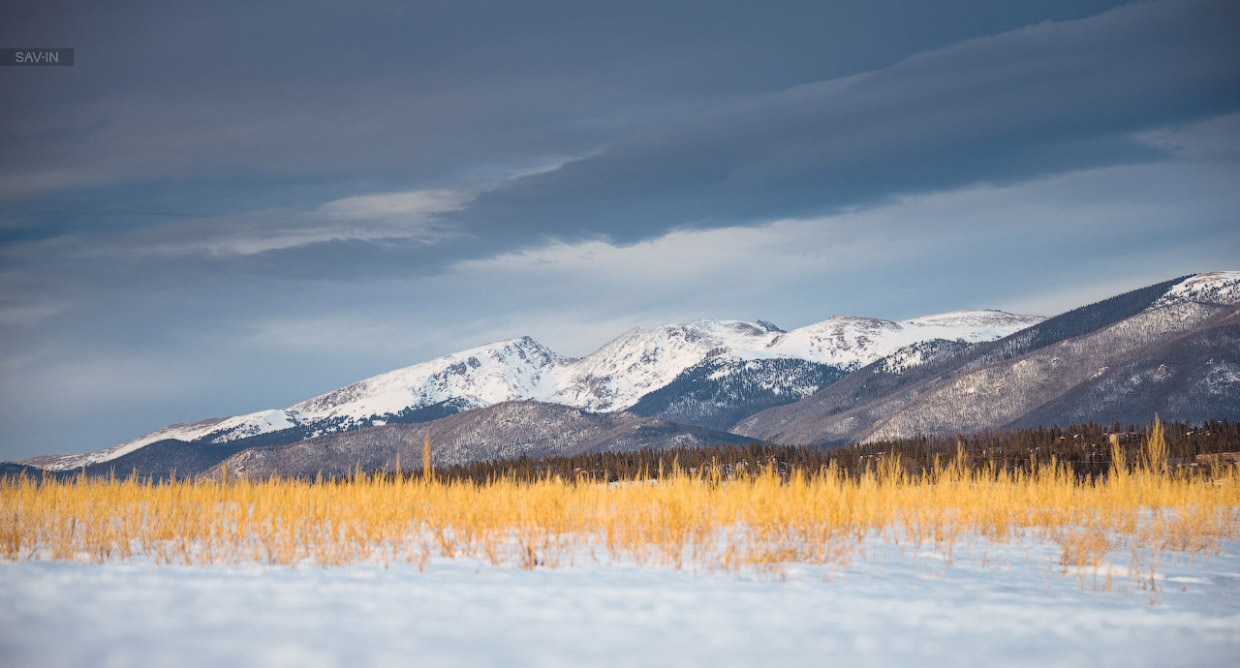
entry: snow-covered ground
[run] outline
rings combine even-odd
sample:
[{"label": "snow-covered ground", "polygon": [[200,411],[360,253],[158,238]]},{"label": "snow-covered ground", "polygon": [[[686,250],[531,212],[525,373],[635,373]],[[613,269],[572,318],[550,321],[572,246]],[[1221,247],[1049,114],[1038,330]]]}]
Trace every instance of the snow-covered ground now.
[{"label": "snow-covered ground", "polygon": [[1120,666],[1235,665],[1240,653],[1240,542],[1226,542],[1223,554],[1189,563],[1163,555],[1155,580],[1127,577],[1128,553],[1116,551],[1098,571],[1063,574],[1058,546],[1029,539],[1004,545],[957,543],[950,558],[931,549],[900,548],[876,542],[843,573],[791,566],[782,577],[707,573],[595,563],[582,554],[573,566],[528,571],[490,567],[467,560],[434,559],[424,572],[410,564],[321,567],[158,567],[148,562],[89,565],[34,561],[0,564],[0,666],[355,666],[794,666],[887,665]]}]

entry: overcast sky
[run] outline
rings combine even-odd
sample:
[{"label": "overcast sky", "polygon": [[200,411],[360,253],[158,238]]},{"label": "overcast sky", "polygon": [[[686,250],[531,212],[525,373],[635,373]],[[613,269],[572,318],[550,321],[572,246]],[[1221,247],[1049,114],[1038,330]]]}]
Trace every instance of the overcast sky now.
[{"label": "overcast sky", "polygon": [[830,2],[445,0],[380,3],[249,3],[65,2],[42,0],[0,7],[0,47],[73,47],[74,67],[0,67],[0,459],[99,449],[171,423],[282,407],[374,374],[484,343],[530,334],[564,355],[585,355],[626,329],[708,317],[769,320],[790,329],[840,313],[898,319],[971,307],[1050,315],[1135,287],[1190,273],[1240,266],[1240,2],[834,0]]}]

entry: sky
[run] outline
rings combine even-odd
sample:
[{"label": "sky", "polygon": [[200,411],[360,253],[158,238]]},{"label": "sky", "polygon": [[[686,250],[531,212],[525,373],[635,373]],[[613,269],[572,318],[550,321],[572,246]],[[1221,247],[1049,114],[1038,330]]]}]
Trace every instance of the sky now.
[{"label": "sky", "polygon": [[167,424],[283,407],[363,378],[480,344],[529,335],[564,355],[585,355],[626,330],[703,318],[764,319],[790,329],[842,314],[898,319],[976,307],[1047,315],[1185,274],[1240,267],[1240,2],[838,0],[830,2],[416,0],[412,2],[113,3],[7,1],[0,10],[0,48],[73,47],[73,67],[0,67],[0,459],[107,448]]}]

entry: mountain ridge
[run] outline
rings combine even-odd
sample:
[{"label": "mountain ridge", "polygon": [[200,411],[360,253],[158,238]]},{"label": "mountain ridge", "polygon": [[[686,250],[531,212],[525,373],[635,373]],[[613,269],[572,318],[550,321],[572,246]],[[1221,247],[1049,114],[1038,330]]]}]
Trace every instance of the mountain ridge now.
[{"label": "mountain ridge", "polygon": [[[284,435],[287,442],[329,433],[383,426],[391,422],[412,422],[514,400],[545,401],[602,413],[628,409],[703,363],[728,366],[741,376],[757,361],[774,370],[756,383],[767,387],[757,395],[739,398],[740,406],[698,407],[698,425],[722,426],[738,411],[746,414],[775,403],[793,401],[819,388],[805,385],[806,377],[827,384],[858,366],[915,342],[941,339],[988,340],[1043,318],[979,310],[953,312],[899,322],[839,315],[787,332],[765,321],[702,320],[647,329],[633,328],[581,359],[561,356],[528,336],[487,344],[367,378],[281,409],[164,427],[113,448],[75,455],[47,455],[23,461],[52,470],[64,470],[111,461],[156,442],[168,440],[221,444],[265,435]],[[647,406],[640,410],[649,417],[659,416]],[[754,381],[752,373],[740,384]],[[792,360],[780,365],[770,360]]]}]

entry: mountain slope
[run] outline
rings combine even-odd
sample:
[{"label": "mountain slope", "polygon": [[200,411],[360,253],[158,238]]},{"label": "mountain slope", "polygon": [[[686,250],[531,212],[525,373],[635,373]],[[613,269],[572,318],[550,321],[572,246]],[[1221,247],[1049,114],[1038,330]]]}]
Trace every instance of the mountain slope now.
[{"label": "mountain slope", "polygon": [[1005,426],[1015,428],[1057,423],[1062,424],[1088,422],[1118,421],[1124,424],[1141,424],[1156,415],[1197,423],[1235,415],[1240,404],[1240,308],[1208,326],[1167,342],[1136,361],[1114,367],[1100,367],[1093,376],[1070,391],[1026,414]]},{"label": "mountain slope", "polygon": [[[939,384],[883,419],[867,436],[873,440],[900,438],[917,434],[939,434],[995,428],[1018,421],[1041,406],[1054,401],[1096,376],[1101,368],[1122,366],[1157,359],[1158,353],[1168,345],[1235,310],[1220,304],[1179,303],[1152,309],[1095,332],[1038,349],[1017,358],[958,375]],[[1179,415],[1168,415],[1167,419],[1180,419]]]},{"label": "mountain slope", "polygon": [[424,435],[433,443],[433,464],[443,466],[481,460],[578,454],[582,452],[623,451],[725,443],[747,443],[753,440],[694,426],[673,423],[663,419],[638,416],[628,412],[592,413],[561,405],[526,401],[505,402],[416,425],[398,424],[321,436],[284,446],[248,449],[224,460],[216,470],[225,469],[231,474],[265,477],[278,473],[283,476],[339,476],[359,468],[363,471],[396,469],[398,458],[404,468],[420,465]]}]

